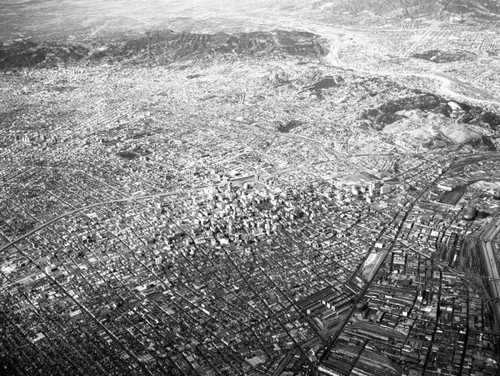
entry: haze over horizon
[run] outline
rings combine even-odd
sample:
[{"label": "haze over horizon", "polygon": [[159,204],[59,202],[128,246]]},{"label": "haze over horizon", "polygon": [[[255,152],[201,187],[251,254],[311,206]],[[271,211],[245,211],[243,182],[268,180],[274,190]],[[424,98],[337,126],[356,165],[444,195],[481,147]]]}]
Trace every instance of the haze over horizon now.
[{"label": "haze over horizon", "polygon": [[475,19],[489,18],[489,21],[500,20],[500,0],[452,0],[448,1],[422,0],[408,0],[397,2],[386,0],[356,0],[347,2],[338,0],[252,0],[245,2],[234,0],[194,0],[190,1],[166,0],[155,0],[144,2],[129,0],[71,0],[67,1],[49,0],[28,1],[16,0],[5,0],[0,5],[0,40],[6,41],[25,38],[65,40],[117,36],[169,28],[173,28],[179,31],[192,30],[205,32],[255,30],[265,28],[291,25],[298,25],[300,20],[314,20],[335,26],[349,19],[343,20],[342,15],[352,17],[359,14],[357,21],[362,23],[365,15],[368,21],[375,17],[383,19],[413,17],[446,19],[453,15],[471,17]]}]

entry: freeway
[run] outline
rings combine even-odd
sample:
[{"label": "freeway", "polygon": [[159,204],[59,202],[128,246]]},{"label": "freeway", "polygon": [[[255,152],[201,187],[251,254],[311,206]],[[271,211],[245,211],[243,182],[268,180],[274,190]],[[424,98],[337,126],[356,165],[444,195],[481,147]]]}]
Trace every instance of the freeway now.
[{"label": "freeway", "polygon": [[270,133],[278,137],[282,137],[286,138],[302,140],[303,141],[308,142],[318,147],[323,154],[327,161],[331,161],[331,157],[328,152],[334,153],[338,158],[339,153],[327,148],[324,144],[317,140],[304,136],[296,134],[290,133],[285,133],[266,128],[267,127],[257,124],[250,125],[248,122],[234,119],[229,119],[230,121],[235,122],[247,128],[248,129],[257,128],[263,132]]},{"label": "freeway", "polygon": [[[137,202],[162,197],[173,196],[184,193],[190,193],[208,188],[207,184],[206,186],[201,186],[181,191],[177,190],[172,190],[151,194],[135,196],[109,200],[99,202],[86,206],[80,207],[70,211],[65,212],[58,216],[48,221],[43,223],[26,233],[6,244],[0,246],[0,252],[1,252],[17,244],[31,235],[63,219],[75,214],[97,207],[116,203],[131,202]],[[329,158],[325,161],[316,162],[306,164],[302,166],[296,166],[289,168],[278,170],[269,175],[278,175],[298,170],[302,168],[312,167],[318,165],[331,163],[338,160]],[[229,182],[243,182],[247,181],[254,180],[258,177],[253,174],[246,176],[230,179]],[[320,147],[324,147],[320,142],[315,140],[306,138],[306,140]],[[274,133],[276,132],[268,130],[269,132]],[[336,154],[336,155],[339,159],[340,155]],[[354,168],[359,169],[358,167],[353,166]],[[215,186],[223,185],[221,183]],[[258,129],[264,129],[260,127]]]},{"label": "freeway", "polygon": [[[80,207],[73,210],[67,211],[55,217],[48,221],[43,223],[8,243],[0,246],[0,253],[9,248],[17,244],[31,235],[38,232],[47,227],[63,219],[73,215],[96,207],[118,203],[133,202],[138,202],[161,197],[175,196],[184,193],[191,193],[208,188],[208,186],[202,186],[180,191],[173,190],[162,192],[155,194],[151,194],[108,200],[99,202],[89,205]],[[240,182],[250,180],[256,177],[253,175],[250,175],[228,180],[231,182]],[[220,186],[224,184],[221,183],[214,186]]]},{"label": "freeway", "polygon": [[495,314],[495,330],[500,332],[500,303],[498,300],[500,297],[500,277],[492,243],[492,242],[498,235],[500,231],[500,219],[497,219],[496,221],[490,224],[489,228],[486,229],[480,239],[482,258],[488,274],[491,293],[496,301],[496,303],[491,303]]}]

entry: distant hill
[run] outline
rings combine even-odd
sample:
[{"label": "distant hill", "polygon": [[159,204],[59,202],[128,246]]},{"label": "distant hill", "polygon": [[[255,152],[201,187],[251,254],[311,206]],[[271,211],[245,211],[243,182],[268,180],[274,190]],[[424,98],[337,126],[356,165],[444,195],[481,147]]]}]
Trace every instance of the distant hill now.
[{"label": "distant hill", "polygon": [[323,0],[320,5],[324,10],[339,13],[349,12],[353,14],[357,14],[368,11],[378,15],[389,17],[418,18],[440,19],[441,20],[448,19],[453,16],[468,18],[495,20],[500,20],[500,0]]},{"label": "distant hill", "polygon": [[40,67],[50,67],[86,61],[126,62],[134,64],[150,64],[163,65],[182,60],[197,59],[205,57],[211,58],[217,55],[244,56],[256,56],[273,53],[312,58],[318,58],[326,55],[329,50],[327,42],[318,35],[302,31],[288,31],[284,30],[262,31],[229,34],[222,32],[207,34],[183,32],[176,33],[171,30],[146,33],[136,38],[112,40],[105,44],[97,46],[52,42],[19,41],[6,43],[0,42],[0,70],[39,66]]}]

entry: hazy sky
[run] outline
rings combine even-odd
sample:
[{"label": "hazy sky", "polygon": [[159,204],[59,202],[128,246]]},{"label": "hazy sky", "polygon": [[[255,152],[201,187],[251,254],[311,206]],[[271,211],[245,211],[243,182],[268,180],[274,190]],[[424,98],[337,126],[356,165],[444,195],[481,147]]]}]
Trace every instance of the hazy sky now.
[{"label": "hazy sky", "polygon": [[129,31],[139,32],[150,29],[173,28],[226,28],[252,26],[260,23],[272,24],[274,18],[296,6],[304,6],[312,3],[312,0],[153,0],[45,0],[26,1],[16,0],[1,0],[0,5],[0,39],[7,40],[23,37],[66,39],[77,36],[88,35],[92,37]]}]

